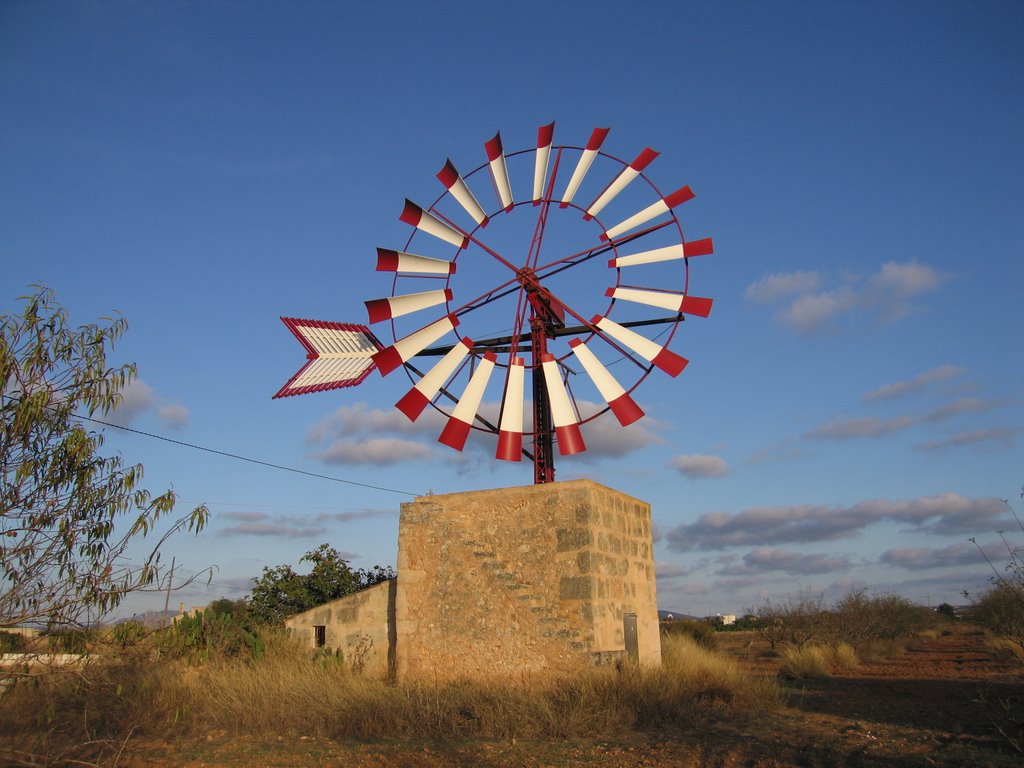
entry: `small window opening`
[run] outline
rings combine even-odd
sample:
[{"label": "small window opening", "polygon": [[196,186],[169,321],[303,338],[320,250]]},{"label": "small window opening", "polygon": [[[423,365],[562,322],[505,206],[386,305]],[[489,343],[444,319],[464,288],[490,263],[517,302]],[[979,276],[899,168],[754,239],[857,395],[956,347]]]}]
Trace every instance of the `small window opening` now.
[{"label": "small window opening", "polygon": [[316,625],[313,627],[314,631],[314,635],[315,647],[320,648],[326,645],[326,625]]}]

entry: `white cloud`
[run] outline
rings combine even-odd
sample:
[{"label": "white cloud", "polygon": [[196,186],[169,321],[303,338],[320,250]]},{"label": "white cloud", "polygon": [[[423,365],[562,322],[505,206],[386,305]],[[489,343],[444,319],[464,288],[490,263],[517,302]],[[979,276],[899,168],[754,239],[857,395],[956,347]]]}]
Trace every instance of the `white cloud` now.
[{"label": "white cloud", "polygon": [[883,265],[879,273],[872,278],[870,282],[872,288],[889,293],[896,296],[909,297],[937,288],[942,283],[942,278],[936,270],[919,264],[915,261],[904,263],[888,262]]},{"label": "white cloud", "polygon": [[805,295],[811,293],[817,289],[821,281],[819,273],[808,271],[800,271],[789,273],[777,273],[768,275],[747,287],[745,295],[749,299],[759,303],[768,303],[775,302],[793,295]]},{"label": "white cloud", "polygon": [[167,404],[160,406],[157,410],[157,415],[170,427],[176,429],[180,429],[188,426],[190,412],[188,408],[184,406],[175,404]]},{"label": "white cloud", "polygon": [[840,290],[801,296],[792,302],[788,308],[781,312],[779,316],[783,323],[804,334],[810,334],[831,325],[836,318],[856,308],[858,301],[857,295],[851,290],[845,288]]},{"label": "white cloud", "polygon": [[846,277],[841,284],[833,287],[823,287],[824,280],[818,273],[802,271],[771,274],[749,285],[744,293],[748,299],[757,303],[782,305],[776,316],[779,321],[803,334],[810,334],[835,327],[841,318],[855,312],[873,316],[877,322],[892,322],[911,314],[914,308],[910,300],[940,286],[944,279],[936,270],[915,261],[884,263],[877,273],[867,278]]},{"label": "white cloud", "polygon": [[358,465],[362,464],[385,465],[429,458],[431,452],[430,448],[422,443],[398,438],[373,438],[360,440],[335,440],[325,450],[314,453],[314,457],[330,464]]},{"label": "white cloud", "polygon": [[121,390],[121,401],[118,406],[107,418],[110,422],[119,426],[128,426],[132,421],[152,407],[155,402],[153,389],[140,379],[134,379],[126,387]]},{"label": "white cloud", "polygon": [[720,477],[727,475],[729,471],[728,463],[720,456],[700,454],[678,455],[670,460],[669,465],[683,475],[693,479]]}]

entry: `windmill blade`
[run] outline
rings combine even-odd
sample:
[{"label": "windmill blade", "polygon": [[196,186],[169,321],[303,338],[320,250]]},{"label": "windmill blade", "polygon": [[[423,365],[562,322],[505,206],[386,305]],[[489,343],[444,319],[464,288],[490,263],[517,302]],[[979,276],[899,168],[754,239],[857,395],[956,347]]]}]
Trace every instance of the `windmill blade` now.
[{"label": "windmill blade", "polygon": [[452,300],[453,294],[451,289],[442,289],[370,300],[364,302],[367,310],[370,324],[402,316],[417,311],[444,303]]},{"label": "windmill blade", "polygon": [[591,324],[607,335],[634,351],[639,355],[673,377],[677,377],[685,367],[689,361],[666,348],[661,346],[641,335],[616,323],[608,318],[598,315],[591,319]]},{"label": "windmill blade", "polygon": [[460,451],[464,448],[473,420],[477,413],[487,385],[495,366],[496,356],[493,352],[487,352],[481,360],[453,411],[439,438],[439,442]]},{"label": "windmill blade", "polygon": [[581,339],[575,338],[568,342],[574,354],[595,384],[602,397],[606,402],[622,426],[628,426],[644,416],[644,412]]},{"label": "windmill blade", "polygon": [[534,205],[539,204],[544,194],[544,185],[547,175],[547,171],[553,140],[553,136],[555,123],[553,122],[538,129],[537,149],[535,156],[534,182],[533,189],[533,199]]},{"label": "windmill blade", "polygon": [[611,259],[607,262],[609,267],[618,268],[676,260],[713,253],[713,242],[711,238],[705,238]]},{"label": "windmill blade", "polygon": [[512,209],[514,203],[508,176],[506,161],[502,146],[500,131],[490,140],[485,143],[485,149],[487,154],[491,176],[502,207],[506,212]]},{"label": "windmill blade", "polygon": [[602,192],[588,208],[584,216],[585,221],[593,218],[650,164],[659,154],[659,153],[647,147],[630,164],[621,171],[618,175]]},{"label": "windmill blade", "polygon": [[685,314],[703,317],[708,317],[712,307],[713,299],[661,291],[620,287],[607,289],[606,295],[612,298],[661,308]]},{"label": "windmill blade", "polygon": [[375,366],[372,356],[383,347],[366,326],[351,324],[281,317],[281,320],[306,350],[308,361],[273,397],[273,399],[358,385],[368,376]]},{"label": "windmill blade", "polygon": [[561,455],[572,455],[586,450],[579,424],[560,376],[557,363],[554,356],[546,352],[542,357],[542,369],[553,422]]},{"label": "windmill blade", "polygon": [[455,262],[377,247],[377,262],[376,271],[406,273],[431,274],[445,275],[454,274],[456,270]]},{"label": "windmill blade", "polygon": [[450,314],[411,334],[397,341],[389,347],[382,349],[373,355],[373,359],[381,373],[383,377],[402,365],[420,352],[427,346],[436,341],[455,328],[460,323],[454,314]]},{"label": "windmill blade", "polygon": [[416,421],[425,408],[472,349],[473,343],[468,337],[464,337],[455,345],[396,403],[396,407],[412,421]]},{"label": "windmill blade", "polygon": [[595,128],[578,162],[560,203],[560,208],[565,208],[571,203],[573,198],[609,132],[611,128]]},{"label": "windmill blade", "polygon": [[437,173],[437,177],[459,203],[474,220],[478,226],[486,227],[489,220],[484,211],[458,171],[454,167],[452,162],[449,158],[441,171]]},{"label": "windmill blade", "polygon": [[400,220],[424,232],[454,245],[460,249],[465,248],[469,241],[469,237],[463,233],[458,231],[408,199],[406,199],[405,204]]},{"label": "windmill blade", "polygon": [[499,425],[499,432],[496,458],[500,460],[520,462],[522,457],[522,446],[525,368],[523,358],[513,357],[509,364],[504,398]]},{"label": "windmill blade", "polygon": [[623,233],[632,229],[686,202],[695,196],[689,186],[684,186],[606,231],[599,237],[603,241],[612,239]]}]

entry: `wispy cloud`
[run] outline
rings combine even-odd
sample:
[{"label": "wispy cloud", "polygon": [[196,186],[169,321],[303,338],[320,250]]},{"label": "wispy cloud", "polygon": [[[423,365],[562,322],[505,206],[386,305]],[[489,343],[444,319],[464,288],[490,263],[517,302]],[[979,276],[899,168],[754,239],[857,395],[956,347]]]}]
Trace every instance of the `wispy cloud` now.
[{"label": "wispy cloud", "polygon": [[364,510],[344,510],[336,512],[323,512],[312,515],[297,515],[289,514],[277,515],[256,511],[233,511],[217,514],[218,521],[228,521],[234,524],[219,528],[219,534],[226,536],[241,536],[299,538],[315,538],[331,532],[333,524],[352,522],[356,520],[395,516],[393,511],[378,509],[366,509]]},{"label": "wispy cloud", "polygon": [[788,273],[776,273],[768,275],[747,287],[745,294],[747,298],[758,303],[771,303],[785,299],[795,295],[808,295],[817,290],[821,282],[821,277],[817,272],[807,271],[799,271]]},{"label": "wispy cloud", "polygon": [[905,523],[912,532],[942,534],[969,534],[1004,527],[1007,521],[1005,506],[1001,500],[992,498],[967,499],[953,492],[939,495],[900,501],[882,499],[865,501],[848,507],[817,505],[799,505],[751,508],[738,513],[716,512],[703,515],[694,522],[678,526],[668,531],[665,538],[670,549],[677,551],[709,551],[748,546],[766,546],[834,540],[853,536],[872,524],[887,523]]},{"label": "wispy cloud", "polygon": [[168,426],[174,429],[181,429],[187,426],[189,422],[190,412],[188,408],[184,406],[176,404],[165,404],[157,408],[157,414],[164,422]]},{"label": "wispy cloud", "polygon": [[931,384],[959,376],[965,373],[965,369],[951,364],[947,364],[929,370],[919,374],[910,380],[889,383],[867,393],[862,398],[867,401],[899,398],[924,391]]},{"label": "wispy cloud", "polygon": [[694,479],[712,478],[725,476],[730,472],[727,462],[719,456],[702,454],[692,454],[690,455],[678,455],[669,460],[669,466],[685,476]]},{"label": "wispy cloud", "polygon": [[831,421],[804,434],[805,439],[841,440],[881,436],[902,431],[921,424],[942,422],[954,416],[965,413],[985,410],[1002,406],[1002,402],[986,401],[973,397],[964,397],[939,406],[922,415],[914,416],[901,416],[885,420],[873,417],[842,419]]},{"label": "wispy cloud", "polygon": [[955,566],[985,565],[985,557],[997,560],[1006,555],[1005,547],[998,545],[988,545],[981,549],[972,542],[961,542],[940,548],[896,548],[888,550],[881,555],[879,559],[882,563],[910,570],[922,570]]},{"label": "wispy cloud", "polygon": [[136,419],[154,406],[155,398],[153,389],[139,378],[133,380],[121,390],[121,401],[118,406],[108,417],[109,421],[120,426],[128,426]]},{"label": "wispy cloud", "polygon": [[414,423],[396,409],[374,409],[363,403],[342,406],[314,423],[307,431],[306,442],[313,449],[312,456],[326,463],[344,465],[392,464],[430,459],[433,454],[432,445],[440,431],[440,417],[430,409]]},{"label": "wispy cloud", "polygon": [[922,450],[931,451],[938,451],[971,446],[994,445],[1002,447],[1011,447],[1015,444],[1017,436],[1022,433],[1024,429],[1018,428],[992,428],[990,429],[968,431],[947,438],[920,443],[916,447]]},{"label": "wispy cloud", "polygon": [[723,566],[717,573],[723,576],[734,576],[751,575],[776,571],[792,575],[806,575],[843,572],[853,567],[848,557],[822,553],[803,554],[779,548],[765,547],[758,547],[745,554],[742,559],[742,564],[731,564]]},{"label": "wispy cloud", "polygon": [[153,411],[166,427],[173,429],[181,429],[188,426],[190,412],[188,408],[182,405],[167,402],[158,396],[152,387],[142,380],[137,378],[130,382],[121,392],[121,404],[107,417],[110,422],[119,426],[127,427],[148,412]]},{"label": "wispy cloud", "polygon": [[936,289],[943,281],[943,276],[932,268],[914,261],[904,262],[888,262],[882,265],[878,272],[866,278],[846,277],[840,285],[824,288],[824,277],[816,272],[802,271],[770,274],[746,287],[746,298],[757,303],[781,305],[776,317],[785,325],[803,334],[810,334],[834,327],[840,318],[855,311],[870,313],[878,322],[887,323],[907,317],[914,309],[912,300],[922,294]]}]

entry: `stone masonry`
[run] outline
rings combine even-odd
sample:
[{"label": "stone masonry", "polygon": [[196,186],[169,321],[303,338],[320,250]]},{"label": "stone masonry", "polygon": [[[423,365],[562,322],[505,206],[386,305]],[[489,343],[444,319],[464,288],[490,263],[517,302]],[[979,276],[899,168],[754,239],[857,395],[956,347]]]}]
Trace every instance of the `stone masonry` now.
[{"label": "stone masonry", "polygon": [[592,665],[630,659],[648,666],[661,662],[649,504],[585,479],[549,484],[420,497],[401,506],[397,580],[357,605],[361,592],[293,617],[286,624],[315,642],[317,624],[328,647],[341,648],[348,658],[363,637],[374,638],[364,670],[389,673],[401,680],[446,680],[562,675]]}]

